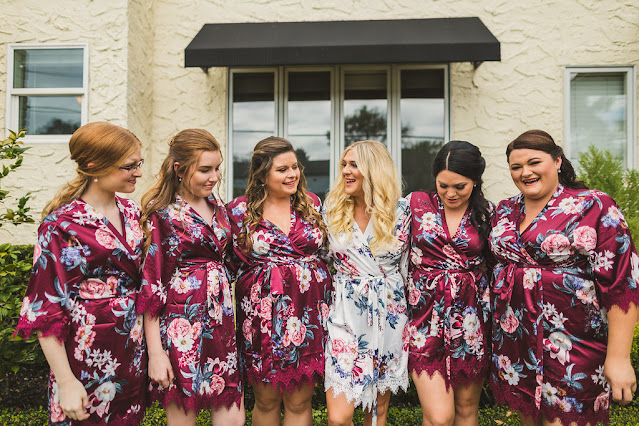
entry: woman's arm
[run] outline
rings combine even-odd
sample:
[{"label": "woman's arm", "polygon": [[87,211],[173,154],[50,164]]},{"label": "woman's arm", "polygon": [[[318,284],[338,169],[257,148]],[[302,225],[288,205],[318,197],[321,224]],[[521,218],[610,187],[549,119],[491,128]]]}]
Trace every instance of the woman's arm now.
[{"label": "woman's arm", "polygon": [[633,302],[626,313],[617,306],[612,306],[608,312],[608,323],[609,325],[607,351],[604,367],[604,375],[611,388],[613,400],[625,405],[632,401],[633,397],[633,393],[637,390],[637,384],[634,370],[631,364],[630,356],[635,322],[637,318],[637,307]]},{"label": "woman's arm", "polygon": [[90,417],[87,411],[88,399],[86,390],[80,381],[76,378],[71,370],[64,345],[60,343],[57,337],[53,335],[43,337],[38,337],[39,343],[53,373],[58,387],[60,406],[66,416],[74,420],[85,420]]},{"label": "woman's arm", "polygon": [[164,388],[168,388],[174,381],[174,375],[169,357],[167,356],[162,347],[160,332],[159,321],[159,317],[153,317],[147,310],[144,314],[144,328],[148,351],[148,374],[149,378],[159,384]]}]

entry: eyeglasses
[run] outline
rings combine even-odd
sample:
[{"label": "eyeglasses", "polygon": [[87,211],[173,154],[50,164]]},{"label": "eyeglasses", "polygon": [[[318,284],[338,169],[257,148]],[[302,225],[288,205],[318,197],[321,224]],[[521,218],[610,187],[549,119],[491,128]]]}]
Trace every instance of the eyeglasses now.
[{"label": "eyeglasses", "polygon": [[119,169],[124,170],[132,174],[133,173],[141,167],[144,163],[144,159],[143,159],[138,162],[127,166],[120,166]]}]

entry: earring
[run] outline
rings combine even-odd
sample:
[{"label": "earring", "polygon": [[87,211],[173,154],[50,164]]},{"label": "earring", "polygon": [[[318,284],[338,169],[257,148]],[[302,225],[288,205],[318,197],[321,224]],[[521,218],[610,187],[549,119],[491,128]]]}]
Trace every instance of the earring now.
[{"label": "earring", "polygon": [[182,182],[182,178],[180,177],[178,177],[178,181],[181,182]]},{"label": "earring", "polygon": [[98,178],[96,176],[93,181],[97,183],[98,182]]},{"label": "earring", "polygon": [[562,173],[561,172],[561,169],[557,169],[558,174]]},{"label": "earring", "polygon": [[473,187],[476,187],[477,185],[478,184],[474,183]]}]

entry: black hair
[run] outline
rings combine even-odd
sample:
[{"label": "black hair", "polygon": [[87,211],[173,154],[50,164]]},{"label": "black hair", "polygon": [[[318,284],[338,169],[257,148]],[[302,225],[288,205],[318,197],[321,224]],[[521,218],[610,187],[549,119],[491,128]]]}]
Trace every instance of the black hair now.
[{"label": "black hair", "polygon": [[444,144],[433,160],[432,172],[435,179],[441,171],[446,170],[459,174],[474,181],[474,186],[469,199],[469,204],[471,208],[471,214],[470,219],[472,224],[478,231],[481,237],[487,238],[490,231],[489,221],[490,221],[489,205],[483,194],[482,185],[482,176],[485,169],[485,161],[478,147],[466,141],[454,140]]}]

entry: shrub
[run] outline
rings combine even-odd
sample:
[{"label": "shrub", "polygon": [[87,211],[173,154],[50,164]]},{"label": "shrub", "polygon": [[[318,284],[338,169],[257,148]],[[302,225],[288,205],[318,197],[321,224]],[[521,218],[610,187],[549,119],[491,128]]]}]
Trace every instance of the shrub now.
[{"label": "shrub", "polygon": [[3,243],[0,247],[0,346],[2,350],[0,354],[0,379],[9,371],[17,372],[21,365],[41,363],[45,360],[37,342],[37,338],[33,336],[25,340],[19,339],[13,340],[12,335],[17,323],[32,264],[33,246],[15,246]]},{"label": "shrub", "polygon": [[580,177],[590,189],[596,189],[605,192],[617,202],[627,221],[634,241],[639,243],[639,196],[639,171],[625,169],[621,160],[614,157],[607,151],[599,151],[591,145],[588,151],[581,154],[579,159],[580,167]]}]

